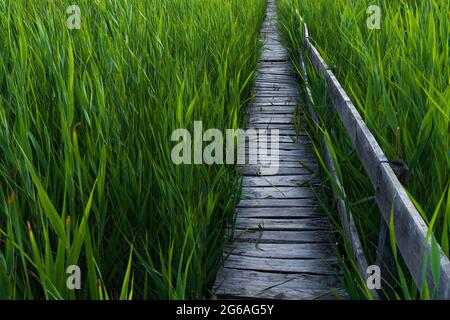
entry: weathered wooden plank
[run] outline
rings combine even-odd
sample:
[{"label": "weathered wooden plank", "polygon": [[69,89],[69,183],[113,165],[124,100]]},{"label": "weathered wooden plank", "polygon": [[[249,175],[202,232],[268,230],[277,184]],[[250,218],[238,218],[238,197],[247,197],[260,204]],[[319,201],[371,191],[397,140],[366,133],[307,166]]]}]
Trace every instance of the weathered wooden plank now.
[{"label": "weathered wooden plank", "polygon": [[[261,129],[274,130],[278,130],[278,134],[281,135],[290,136],[294,136],[297,134],[297,130],[292,128],[289,128],[287,125],[282,128],[277,127],[282,125],[261,124],[249,124],[247,129]],[[303,132],[299,132],[298,134],[302,133],[304,135],[306,134]]]},{"label": "weathered wooden plank", "polygon": [[233,243],[238,242],[246,242],[269,243],[329,243],[331,239],[331,234],[321,231],[248,231],[236,230],[234,234],[234,239]]},{"label": "weathered wooden plank", "polygon": [[[297,143],[301,143],[301,144],[310,142],[309,137],[305,131],[301,131],[300,130],[299,135],[290,135],[278,136],[280,145],[282,143],[288,143],[292,142]],[[271,131],[265,130],[267,131],[261,131],[259,135],[256,138],[253,134],[253,136],[248,136],[246,141],[254,141],[262,139],[267,139],[265,140],[271,141],[272,139]]]},{"label": "weathered wooden plank", "polygon": [[254,75],[260,77],[260,79],[273,79],[280,78],[286,80],[291,80],[295,78],[293,78],[288,76],[289,74],[290,73],[286,72],[268,71],[259,71]]},{"label": "weathered wooden plank", "polygon": [[[278,150],[286,152],[288,151],[292,151],[291,156],[299,156],[300,160],[302,155],[306,158],[314,158],[312,145],[306,141],[306,137],[302,136],[295,142],[284,142],[289,140],[291,136],[289,135],[283,135],[278,137],[278,142],[276,136],[263,137],[264,133],[263,135],[256,137],[250,137],[247,139],[242,139],[238,145],[237,151],[241,153],[250,151],[250,154],[271,154],[270,150],[274,150],[274,154]],[[283,142],[281,142],[281,138],[283,138]]]},{"label": "weathered wooden plank", "polygon": [[[298,137],[284,136],[279,136],[279,143],[280,145],[285,144],[297,144],[304,145],[311,144],[309,140],[305,139],[305,136]],[[267,141],[270,143],[272,138],[271,136],[262,134],[264,135],[251,138],[253,137],[251,137],[246,139],[246,143],[248,144],[251,142],[257,142],[261,141],[262,142]]]},{"label": "weathered wooden plank", "polygon": [[[249,156],[244,159],[243,154],[238,161],[240,161],[239,166],[249,166],[257,168],[257,170],[261,171],[261,169],[266,167],[269,165],[278,165],[278,173],[283,168],[307,168],[310,172],[314,172],[318,170],[318,164],[315,159],[305,157],[300,159],[298,157],[288,158],[283,158],[274,156],[267,155],[269,156]],[[274,173],[273,175],[278,175]]]},{"label": "weathered wooden plank", "polygon": [[298,105],[298,98],[296,97],[253,97],[252,102],[257,104],[276,105]]},{"label": "weathered wooden plank", "polygon": [[261,57],[260,61],[286,61],[289,59],[289,55],[290,54],[286,53],[282,55],[275,55],[267,53],[264,53]]},{"label": "weathered wooden plank", "polygon": [[268,61],[279,62],[286,61],[289,59],[289,55],[287,53],[283,55],[274,55],[267,53],[266,53],[262,55],[260,60],[258,61]]},{"label": "weathered wooden plank", "polygon": [[229,255],[223,267],[232,269],[249,270],[268,272],[287,273],[302,273],[326,275],[336,275],[338,271],[335,266],[337,261],[324,261],[320,259],[307,259],[303,260],[293,259],[257,258],[252,257]]},{"label": "weathered wooden plank", "polygon": [[[278,143],[279,150],[293,151],[293,154],[299,153],[312,152],[311,144],[304,142],[299,142],[295,143]],[[263,139],[253,140],[246,144],[245,150],[249,150],[256,154],[260,150],[262,154],[266,153],[266,149],[271,146],[271,140],[269,139],[261,140]],[[253,147],[251,142],[255,143]]]},{"label": "weathered wooden plank", "polygon": [[278,76],[272,76],[266,75],[260,74],[262,75],[255,75],[255,81],[258,81],[259,83],[266,82],[272,82],[276,81],[277,82],[281,85],[291,85],[294,80],[295,82],[295,78],[284,77]]},{"label": "weathered wooden plank", "polygon": [[243,168],[240,168],[240,169],[244,175],[249,176],[272,176],[277,175],[275,176],[286,175],[293,175],[310,174],[314,171],[308,167],[300,165],[297,165],[288,167],[284,165],[279,167],[276,173],[269,174],[263,175],[261,173],[261,165],[248,165]]},{"label": "weathered wooden plank", "polygon": [[[299,137],[307,135],[305,131],[301,130],[301,131],[297,133],[294,129],[280,129],[278,130],[278,134],[281,138],[281,136],[287,136],[292,137],[299,136]],[[248,129],[265,129],[269,131],[270,133],[270,130],[276,130],[276,128],[272,127],[267,128],[267,125],[253,125],[251,128],[249,125]]]},{"label": "weathered wooden plank", "polygon": [[283,219],[251,218],[242,218],[238,217],[236,220],[235,225],[236,230],[254,230],[258,231],[262,230],[267,231],[283,231],[324,230],[330,230],[330,225],[326,219],[320,218],[313,218],[291,219]]},{"label": "weathered wooden plank", "polygon": [[217,275],[216,282],[215,293],[220,297],[234,297],[247,298],[258,297],[268,299],[291,299],[304,300],[327,299],[334,299],[341,296],[345,297],[347,294],[340,289],[334,289],[340,287],[340,284],[336,277],[328,277],[304,274],[281,274],[265,272],[260,272],[225,268]]},{"label": "weathered wooden plank", "polygon": [[298,161],[307,160],[311,162],[317,161],[312,153],[312,149],[310,145],[304,145],[301,143],[275,143],[269,140],[266,141],[262,140],[252,140],[244,145],[240,145],[238,150],[238,154],[242,156],[255,156],[268,157],[273,155],[276,156],[278,155],[280,159],[285,160],[289,158],[293,158],[289,161]]},{"label": "weathered wooden plank", "polygon": [[267,51],[268,53],[284,56],[284,55],[288,55],[290,53],[286,50],[282,50],[278,49],[276,44],[263,44],[262,49]]},{"label": "weathered wooden plank", "polygon": [[255,128],[262,129],[273,130],[277,129],[280,131],[284,130],[286,131],[290,130],[294,130],[294,124],[292,123],[266,123],[250,123],[252,122],[248,123],[247,128]]},{"label": "weathered wooden plank", "polygon": [[[264,165],[259,162],[256,164],[248,164],[244,167],[239,167],[238,169],[243,171],[244,175],[269,176],[279,175],[296,174],[310,174],[317,171],[318,167],[317,163],[312,163],[314,164],[303,162],[282,162],[280,161],[276,172],[264,174],[262,171],[263,168],[267,167],[267,164]],[[272,162],[273,166],[277,162]]]},{"label": "weathered wooden plank", "polygon": [[[276,165],[278,170],[284,167],[306,167],[312,171],[318,171],[318,165],[315,159],[311,158],[307,158],[305,154],[301,159],[297,156],[287,157],[278,157],[275,155],[251,155],[244,157],[242,153],[238,159],[241,166],[249,165],[252,166],[258,166],[259,170],[260,170],[270,165],[272,167]],[[270,175],[277,175],[278,171]]]},{"label": "weathered wooden plank", "polygon": [[267,97],[271,98],[275,97],[282,98],[288,98],[290,99],[294,97],[299,97],[299,95],[296,95],[286,90],[272,90],[272,91],[261,89],[256,89],[251,92],[252,96],[256,96],[259,98],[263,98]]},{"label": "weathered wooden plank", "polygon": [[316,175],[290,175],[288,176],[274,176],[264,177],[244,176],[242,183],[243,187],[247,187],[251,186],[262,187],[262,186],[267,187],[271,186],[278,187],[292,187],[299,186],[311,183],[317,183],[320,181]]},{"label": "weathered wooden plank", "polygon": [[[268,68],[272,69],[287,70],[290,72],[293,71],[292,67],[285,67],[286,61],[282,60],[283,61],[259,61],[257,64],[257,68],[260,68],[257,70],[264,70],[264,71]],[[296,88],[297,86],[296,82],[295,84],[294,82],[293,85],[287,88],[291,89],[292,88]]]},{"label": "weathered wooden plank", "polygon": [[270,68],[264,69],[266,68],[261,68],[255,72],[255,75],[278,75],[279,77],[283,77],[287,79],[295,79],[295,78],[292,74],[292,70],[288,69],[282,69]]},{"label": "weathered wooden plank", "polygon": [[258,114],[256,115],[251,115],[249,118],[249,123],[257,123],[266,124],[270,123],[277,124],[290,124],[292,125],[294,121],[293,116],[289,114],[283,115],[264,115]]},{"label": "weathered wooden plank", "polygon": [[290,99],[296,97],[294,98],[299,98],[300,96],[296,94],[293,94],[291,91],[283,89],[273,88],[255,88],[255,89],[251,91],[251,93],[253,97],[264,98],[266,97],[271,98],[286,98]]},{"label": "weathered wooden plank", "polygon": [[253,207],[260,207],[273,208],[274,211],[278,207],[313,207],[318,206],[317,199],[307,198],[300,201],[297,199],[269,199],[242,199],[237,206],[238,208]]},{"label": "weathered wooden plank", "polygon": [[267,199],[265,198],[274,199],[293,199],[314,198],[315,196],[313,192],[307,187],[246,187],[242,192],[242,199]]},{"label": "weathered wooden plank", "polygon": [[[258,116],[265,117],[285,115],[291,116],[293,113],[297,111],[297,107],[295,106],[268,106],[254,105],[252,106],[247,108],[246,112],[249,116],[249,120],[251,116],[252,117],[256,118]],[[300,112],[299,117],[301,117],[304,115]]]},{"label": "weathered wooden plank", "polygon": [[[293,150],[289,150],[278,148],[277,151],[270,149],[271,144],[269,141],[263,149],[262,142],[259,142],[260,149],[256,148],[256,149],[248,149],[239,150],[238,155],[243,156],[247,158],[253,156],[258,157],[258,161],[262,161],[264,159],[268,159],[270,160],[272,156],[278,156],[281,160],[297,161],[316,161],[314,155],[312,155],[310,150],[305,148]],[[269,149],[266,148],[269,147]]]},{"label": "weathered wooden plank", "polygon": [[265,80],[259,80],[255,85],[254,89],[258,92],[262,90],[266,90],[270,92],[284,92],[293,93],[294,90],[297,90],[293,88],[288,89],[284,86],[290,86],[290,84],[284,84],[286,85],[278,84],[276,85],[272,84]]},{"label": "weathered wooden plank", "polygon": [[[289,76],[292,72],[292,70],[288,68],[284,68],[265,66],[267,67],[260,67],[257,72],[256,74],[274,74],[287,75]],[[296,95],[298,92],[295,92]],[[290,92],[292,92],[294,93],[293,91]]]},{"label": "weathered wooden plank", "polygon": [[266,107],[248,107],[246,112],[251,114],[257,112],[260,114],[265,114],[269,115],[276,114],[290,114],[296,111],[296,107],[274,107],[268,106]]},{"label": "weathered wooden plank", "polygon": [[274,81],[278,79],[287,80],[291,82],[296,80],[296,78],[293,74],[289,73],[293,71],[286,71],[281,73],[275,72],[277,71],[263,70],[257,70],[255,73],[256,80],[259,77],[264,78],[268,78],[265,80],[269,80]]},{"label": "weathered wooden plank", "polygon": [[275,96],[280,93],[288,94],[292,96],[298,97],[299,95],[297,88],[289,85],[279,85],[277,86],[265,84],[257,84],[259,85],[253,87],[252,92],[254,92],[261,95],[261,96],[266,95],[273,95]]},{"label": "weathered wooden plank", "polygon": [[[282,153],[289,152],[289,150],[280,150],[278,156],[276,153],[270,154],[265,155],[261,153],[260,154],[238,153],[237,157],[240,165],[242,166],[247,165],[259,165],[261,169],[267,167],[268,165],[275,166],[279,169],[283,167],[300,167],[307,166],[314,171],[318,169],[318,164],[313,156],[304,154],[300,155],[285,155]],[[275,174],[271,174],[276,176],[276,171]]]},{"label": "weathered wooden plank", "polygon": [[276,244],[270,243],[259,244],[255,243],[244,243],[240,242],[235,245],[229,245],[225,246],[224,251],[225,255],[232,254],[238,256],[245,256],[262,258],[295,259],[321,259],[326,260],[335,258],[334,250],[332,248],[329,244],[313,243],[300,243],[295,244],[289,243]]},{"label": "weathered wooden plank", "polygon": [[292,151],[291,155],[302,155],[306,153],[310,153],[308,157],[312,157],[312,144],[308,143],[303,140],[295,142],[284,142],[276,141],[276,137],[270,137],[266,138],[262,137],[255,137],[247,140],[239,145],[239,152],[247,151],[245,152],[251,151],[251,153],[264,154],[271,150],[276,147],[281,151]]},{"label": "weathered wooden plank", "polygon": [[287,88],[284,86],[278,85],[280,86],[276,86],[265,83],[261,83],[254,87],[254,90],[251,91],[254,93],[259,93],[263,92],[263,94],[265,94],[269,93],[275,95],[279,93],[289,94],[293,96],[298,96],[298,92],[294,92],[297,91],[296,88]]},{"label": "weathered wooden plank", "polygon": [[272,98],[266,99],[264,99],[256,97],[252,101],[248,106],[247,108],[256,107],[292,107],[296,108],[299,104],[297,99],[291,100],[293,99],[278,99],[281,103],[278,104],[277,101]]},{"label": "weathered wooden plank", "polygon": [[[282,71],[283,76],[285,76],[291,78],[295,78],[295,75],[291,72],[293,71],[292,67],[282,67],[275,65],[271,66],[267,64],[271,62],[259,62],[261,67],[265,67],[263,68],[259,68],[256,70],[256,74],[260,74],[269,71],[265,69],[267,68],[272,70],[268,70],[271,71],[278,72],[279,70]],[[271,53],[274,57],[275,55],[284,57],[285,52],[276,52],[272,51]]]},{"label": "weathered wooden plank", "polygon": [[297,88],[297,85],[293,79],[290,82],[288,78],[284,83],[281,83],[273,80],[265,79],[256,79],[254,83],[254,89],[280,90],[283,90],[293,92],[293,90]]},{"label": "weathered wooden plank", "polygon": [[275,81],[280,84],[285,85],[291,84],[295,79],[294,77],[278,76],[274,75],[256,74],[255,75],[255,81],[270,81],[274,82]]},{"label": "weathered wooden plank", "polygon": [[236,211],[238,217],[242,218],[246,217],[251,218],[278,218],[280,219],[285,218],[289,219],[290,218],[320,217],[324,217],[325,214],[317,203],[315,207],[310,207],[306,206],[302,207],[245,207],[237,208]]},{"label": "weathered wooden plank", "polygon": [[[282,175],[283,168],[305,168],[308,173],[317,172],[318,168],[318,163],[313,159],[304,157],[300,159],[297,157],[285,159],[280,157],[278,158],[275,156],[254,156],[250,156],[241,162],[243,162],[242,166],[250,166],[250,168],[256,170],[255,173],[260,172],[265,173],[261,170],[269,166],[273,167],[276,166],[278,171],[274,172],[272,171],[268,176]],[[248,175],[252,175],[250,170]],[[245,168],[243,172],[247,172]],[[243,159],[243,156],[240,157]]]}]

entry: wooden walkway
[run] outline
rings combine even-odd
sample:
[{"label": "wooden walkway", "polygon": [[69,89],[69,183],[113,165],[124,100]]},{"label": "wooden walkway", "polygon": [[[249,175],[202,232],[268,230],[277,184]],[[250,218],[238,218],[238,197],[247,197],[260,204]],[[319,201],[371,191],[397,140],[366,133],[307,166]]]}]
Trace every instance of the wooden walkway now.
[{"label": "wooden walkway", "polygon": [[281,37],[277,25],[277,15],[274,0],[269,0],[266,18],[261,31],[261,38],[264,43],[263,51],[258,63],[254,87],[254,101],[248,106],[249,120],[249,128],[280,129],[280,169],[276,175],[266,176],[259,173],[258,166],[246,166],[244,169],[242,201],[238,204],[234,240],[225,247],[225,261],[223,269],[217,275],[214,290],[218,298],[263,298],[286,299],[334,299],[336,293],[345,296],[337,277],[338,272],[337,261],[331,246],[332,232],[326,217],[320,210],[319,203],[310,187],[316,178],[314,174],[318,169],[308,136],[302,130],[296,137],[293,121],[299,98],[299,87],[291,65],[288,51],[281,45]]}]

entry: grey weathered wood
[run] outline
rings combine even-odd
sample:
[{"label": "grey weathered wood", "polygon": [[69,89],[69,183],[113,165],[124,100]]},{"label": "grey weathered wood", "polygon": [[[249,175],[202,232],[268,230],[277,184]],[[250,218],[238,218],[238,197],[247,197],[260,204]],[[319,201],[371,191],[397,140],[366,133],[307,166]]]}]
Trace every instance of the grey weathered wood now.
[{"label": "grey weathered wood", "polygon": [[216,281],[216,293],[221,296],[228,297],[250,298],[259,297],[265,299],[292,299],[303,300],[326,299],[337,299],[335,297],[346,296],[346,293],[339,289],[340,284],[335,276],[330,276],[326,277],[306,274],[285,274],[265,272],[260,272],[248,270],[230,269],[224,268],[218,275]]},{"label": "grey weathered wood", "polygon": [[265,124],[269,123],[274,124],[292,124],[293,122],[293,116],[288,114],[286,116],[278,115],[265,115],[251,116],[249,119],[249,123],[260,123]]},{"label": "grey weathered wood", "polygon": [[[297,142],[299,143],[279,143],[278,146],[280,151],[290,151],[294,152],[291,154],[299,154],[306,151],[311,153],[312,148],[310,143],[303,142],[303,143]],[[262,153],[268,153],[265,151],[268,151],[270,155],[270,149],[266,149],[271,143],[270,139],[258,139],[258,144],[254,145],[257,146],[266,147],[263,151]],[[253,146],[247,144],[246,148],[242,148],[243,150],[248,151],[252,153],[256,153],[257,154],[258,149]]]},{"label": "grey weathered wood", "polygon": [[240,218],[236,218],[235,227],[238,230],[253,230],[260,231],[258,230],[275,231],[291,231],[314,230],[330,230],[330,225],[327,219],[323,218],[313,218],[291,219],[279,219],[271,218],[273,219],[263,218],[251,218],[244,217]]},{"label": "grey weathered wood", "polygon": [[[307,160],[314,161],[315,159],[313,154],[305,155],[306,152],[310,153],[310,150],[304,148],[296,150],[284,150],[280,149],[277,153],[282,161],[296,161],[300,160],[307,161]],[[243,150],[238,152],[238,155],[244,156],[257,156],[259,160],[265,159],[269,159],[274,154],[271,149],[259,149],[261,150],[253,149]],[[270,141],[269,144],[270,146]]]},{"label": "grey weathered wood", "polygon": [[[272,125],[262,124],[249,124],[248,128],[253,129],[264,129],[271,130],[276,129],[276,126]],[[278,130],[278,134],[282,136],[295,136],[297,133],[295,129],[281,128],[279,129]],[[300,131],[299,135],[304,135],[304,133]]]},{"label": "grey weathered wood", "polygon": [[279,244],[269,243],[239,243],[239,245],[227,245],[224,249],[225,254],[232,254],[238,256],[245,256],[263,258],[276,258],[281,259],[285,258],[294,259],[321,259],[325,261],[335,259],[335,253],[328,244],[316,243],[302,243],[298,244],[288,243]]},{"label": "grey weathered wood", "polygon": [[270,176],[266,177],[244,176],[242,184],[245,187],[271,187],[269,186],[276,187],[292,187],[301,186],[314,183],[318,183],[319,181],[315,175],[290,175],[286,176]]},{"label": "grey weathered wood", "polygon": [[241,218],[261,218],[294,219],[314,217],[324,217],[325,214],[320,207],[308,206],[304,206],[302,207],[276,207],[276,210],[272,207],[267,208],[265,207],[243,207],[237,208],[237,216]]},{"label": "grey weathered wood", "polygon": [[[250,231],[236,230],[234,234],[234,241],[261,243],[329,243],[331,235],[329,232],[319,231]],[[297,262],[301,264],[302,260]]]},{"label": "grey weathered wood", "polygon": [[262,103],[274,105],[293,105],[291,104],[297,105],[298,101],[297,97],[277,97],[273,96],[275,97],[256,97],[252,100],[254,104],[255,103]]},{"label": "grey weathered wood", "polygon": [[319,206],[316,199],[302,199],[302,201],[298,201],[298,199],[292,200],[294,199],[271,199],[265,198],[267,199],[245,199],[241,200],[237,206],[238,208],[251,207],[266,207],[274,209],[272,210],[278,210],[275,208],[282,207],[314,207]]},{"label": "grey weathered wood", "polygon": [[314,198],[314,193],[307,187],[247,187],[243,189],[242,196],[243,199],[289,199],[310,198]]},{"label": "grey weathered wood", "polygon": [[[292,175],[311,174],[312,171],[308,167],[297,164],[290,166],[285,166],[287,165],[283,163],[283,164],[277,171],[277,172],[270,175],[266,174],[264,176],[269,176],[278,175],[276,176],[285,175]],[[243,168],[239,169],[244,174],[248,176],[262,176],[261,171],[261,166],[259,165],[248,165]]]},{"label": "grey weathered wood", "polygon": [[291,135],[295,135],[297,132],[292,124],[288,124],[268,123],[249,123],[247,128],[265,129],[269,131],[272,130],[278,130],[278,132],[286,132],[286,134]]},{"label": "grey weathered wood", "polygon": [[272,115],[276,113],[277,114],[291,114],[296,111],[297,107],[293,107],[289,106],[288,107],[270,106],[252,106],[248,108],[247,107],[247,112],[258,112],[258,114],[263,115]]},{"label": "grey weathered wood", "polygon": [[431,258],[431,242],[428,236],[428,228],[415,206],[398,180],[389,164],[387,158],[350,99],[332,72],[328,69],[326,65],[320,62],[321,56],[307,37],[304,42],[310,56],[318,72],[325,75],[329,91],[329,95],[342,122],[372,183],[376,190],[376,198],[384,220],[389,224],[393,212],[394,227],[396,242],[402,256],[418,288],[423,288],[422,278],[423,262],[428,260],[426,278],[427,284],[430,289],[438,288],[438,298],[443,299],[450,299],[450,261],[439,247],[440,263],[440,272],[439,283],[434,283],[430,262]]},{"label": "grey weathered wood", "polygon": [[224,268],[228,268],[268,272],[287,273],[304,273],[311,274],[332,275],[336,275],[338,272],[335,261],[326,261],[319,259],[304,259],[300,264],[298,259],[286,259],[264,258],[259,258],[243,256],[230,255],[225,262]]},{"label": "grey weathered wood", "polygon": [[[297,131],[293,128],[292,129],[284,128],[276,129],[276,125],[258,124],[249,124],[248,127],[250,129],[256,129],[256,130],[260,129],[264,129],[270,132],[273,130],[279,130],[275,132],[277,132],[279,136],[295,136],[297,135]],[[305,135],[305,133],[303,132],[298,132],[298,135]]]},{"label": "grey weathered wood", "polygon": [[[249,129],[266,130],[276,129],[280,133],[278,148],[279,171],[261,174],[262,164],[240,164],[237,169],[243,171],[241,202],[237,205],[235,221],[230,222],[226,230],[226,239],[233,239],[224,248],[224,266],[217,276],[214,290],[220,297],[275,298],[333,298],[332,291],[342,292],[342,287],[337,280],[338,271],[334,252],[330,243],[333,238],[331,227],[311,188],[320,181],[315,176],[318,166],[308,134],[301,128],[296,129],[294,123],[302,121],[303,114],[297,112],[300,106],[298,84],[290,62],[288,51],[281,44],[281,35],[277,30],[275,5],[273,0],[269,0],[268,14],[262,31],[263,52],[257,66],[253,91],[254,98],[247,108]],[[271,137],[260,136],[250,139],[246,139],[244,147],[240,146],[237,154],[264,160],[273,160]],[[279,278],[284,283],[275,283]],[[308,274],[316,274],[321,276],[313,276]],[[293,273],[295,277],[288,277]]]},{"label": "grey weathered wood", "polygon": [[[305,136],[301,137],[281,136],[278,137],[278,143],[279,141],[280,145],[285,144],[310,145],[312,144],[310,142]],[[265,135],[256,137],[251,137],[245,141],[249,146],[250,142],[256,142],[257,145],[260,141],[263,142],[270,142],[272,137],[268,136],[263,136]]]}]

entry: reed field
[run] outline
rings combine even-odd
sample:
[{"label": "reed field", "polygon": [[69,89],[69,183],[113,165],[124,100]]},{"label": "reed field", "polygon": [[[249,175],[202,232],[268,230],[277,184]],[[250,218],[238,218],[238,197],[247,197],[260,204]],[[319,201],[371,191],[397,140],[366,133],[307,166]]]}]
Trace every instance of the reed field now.
[{"label": "reed field", "polygon": [[[445,0],[401,0],[397,1],[341,0],[314,1],[298,0],[279,0],[278,5],[282,25],[294,59],[298,62],[298,52],[303,36],[298,16],[302,16],[308,26],[311,39],[348,94],[388,158],[403,160],[409,169],[405,186],[413,201],[447,256],[449,256],[450,216],[450,49],[450,3]],[[323,79],[315,73],[309,63],[310,80],[317,111],[322,119],[324,129],[330,137],[329,146],[337,156],[344,187],[347,193],[349,206],[353,213],[369,264],[375,262],[380,216],[374,196],[374,190],[336,113],[330,111],[330,102],[326,97],[326,88]],[[431,292],[419,292],[412,280],[408,278],[407,270],[401,261],[397,261],[393,298],[432,298]],[[346,275],[346,286],[352,296],[360,298],[368,297],[368,293],[356,279],[356,268],[351,258],[350,249],[346,247],[347,260],[343,262]],[[367,10],[370,5],[378,5],[381,9],[381,27],[373,30],[367,27]],[[325,187],[329,194],[332,183]],[[331,210],[329,202],[323,204]],[[331,122],[334,129],[330,130]]]},{"label": "reed field", "polygon": [[[435,272],[440,263],[436,243],[450,257],[450,1],[441,0],[276,0],[278,15],[274,15],[274,4],[269,1],[264,47],[269,58],[258,64],[261,48],[260,31],[267,6],[267,0],[0,0],[0,299],[58,300],[63,299],[123,300],[140,299],[159,300],[216,299],[213,286],[217,272],[223,265],[223,249],[236,216],[236,207],[242,195],[242,172],[232,165],[197,163],[194,149],[194,164],[177,164],[172,157],[175,144],[173,133],[182,128],[194,133],[197,122],[218,132],[245,127],[248,116],[244,109],[252,99],[252,86],[257,67],[266,84],[259,87],[261,112],[253,118],[271,117],[262,113],[262,108],[295,108],[295,113],[278,115],[278,121],[292,121],[306,129],[313,140],[313,150],[322,166],[312,190],[331,220],[334,232],[305,224],[294,233],[337,234],[332,256],[340,265],[332,276],[342,283],[349,298],[373,299],[364,278],[360,275],[350,243],[346,242],[332,196],[337,184],[325,167],[321,150],[322,137],[333,155],[346,194],[345,203],[353,214],[368,265],[376,264],[381,218],[372,185],[342,123],[332,106],[325,81],[306,58],[309,83],[322,130],[317,134],[306,111],[290,104],[276,105],[297,86],[286,51],[279,45],[278,31],[272,29],[276,18],[298,75],[301,108],[307,101],[300,63],[303,34],[300,15],[309,28],[310,39],[342,85],[389,160],[403,163],[401,182],[430,230],[433,253],[429,262]],[[266,221],[275,223],[274,230],[258,225],[257,250],[264,230],[293,234],[291,223],[303,223],[301,211],[318,209],[297,194],[274,200],[284,204],[267,208],[257,201],[273,197],[264,193],[275,185],[254,190],[255,213],[281,213]],[[382,299],[433,299],[438,292],[416,285],[397,249],[393,218],[388,229],[395,265]],[[282,276],[266,262],[274,258],[284,271],[287,264],[303,259],[306,250],[281,258],[275,253],[250,252],[248,257],[264,270],[248,269],[251,275],[268,273],[267,279]],[[316,292],[315,272],[298,271],[286,270],[286,279],[297,271],[301,276],[295,281]],[[374,5],[380,7],[380,26],[371,29],[368,22]],[[75,291],[67,277],[74,272],[81,272],[81,282]],[[299,221],[289,220],[282,212],[294,212]],[[269,120],[268,124],[287,128],[290,124]],[[295,239],[294,245],[311,245],[307,240]],[[306,262],[315,264],[320,257],[307,257]],[[292,90],[280,81],[289,78]],[[274,241],[271,245],[283,243],[284,235]],[[291,152],[297,156],[306,150],[300,148]],[[307,292],[306,287],[285,294]],[[286,173],[283,181],[294,179]],[[259,170],[254,176],[264,176]]]},{"label": "reed field", "polygon": [[[81,15],[81,28],[72,30],[66,27],[67,9],[75,1],[57,0],[0,0],[0,299],[182,299],[207,297],[222,251],[225,221],[233,217],[239,178],[233,166],[175,165],[171,160],[171,133],[178,128],[191,128],[195,120],[201,120],[206,128],[239,128],[242,121],[242,108],[246,104],[259,51],[258,33],[267,3],[262,0],[139,0],[105,1],[77,0]],[[82,290],[67,290],[67,266],[78,265],[82,271]]]}]

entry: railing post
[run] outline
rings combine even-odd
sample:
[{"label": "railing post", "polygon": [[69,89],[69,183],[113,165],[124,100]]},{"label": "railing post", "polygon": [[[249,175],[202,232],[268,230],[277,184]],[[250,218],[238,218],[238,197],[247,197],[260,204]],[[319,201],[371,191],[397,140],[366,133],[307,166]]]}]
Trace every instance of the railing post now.
[{"label": "railing post", "polygon": [[393,256],[390,244],[390,236],[389,227],[381,216],[380,227],[378,245],[377,249],[376,258],[376,265],[380,268],[381,272],[381,288],[378,292],[379,296],[385,299],[393,298],[396,285],[395,277],[396,267],[395,261]]},{"label": "railing post", "polygon": [[[382,284],[382,288],[379,292],[380,296],[384,298],[393,298],[395,289],[398,287],[395,279],[396,267],[396,263],[392,253],[392,250],[390,242],[390,228],[382,216],[381,218],[380,225],[379,238],[377,250],[377,257],[376,264],[381,268]],[[408,180],[409,167],[401,160],[387,161],[402,185],[405,186]]]}]

